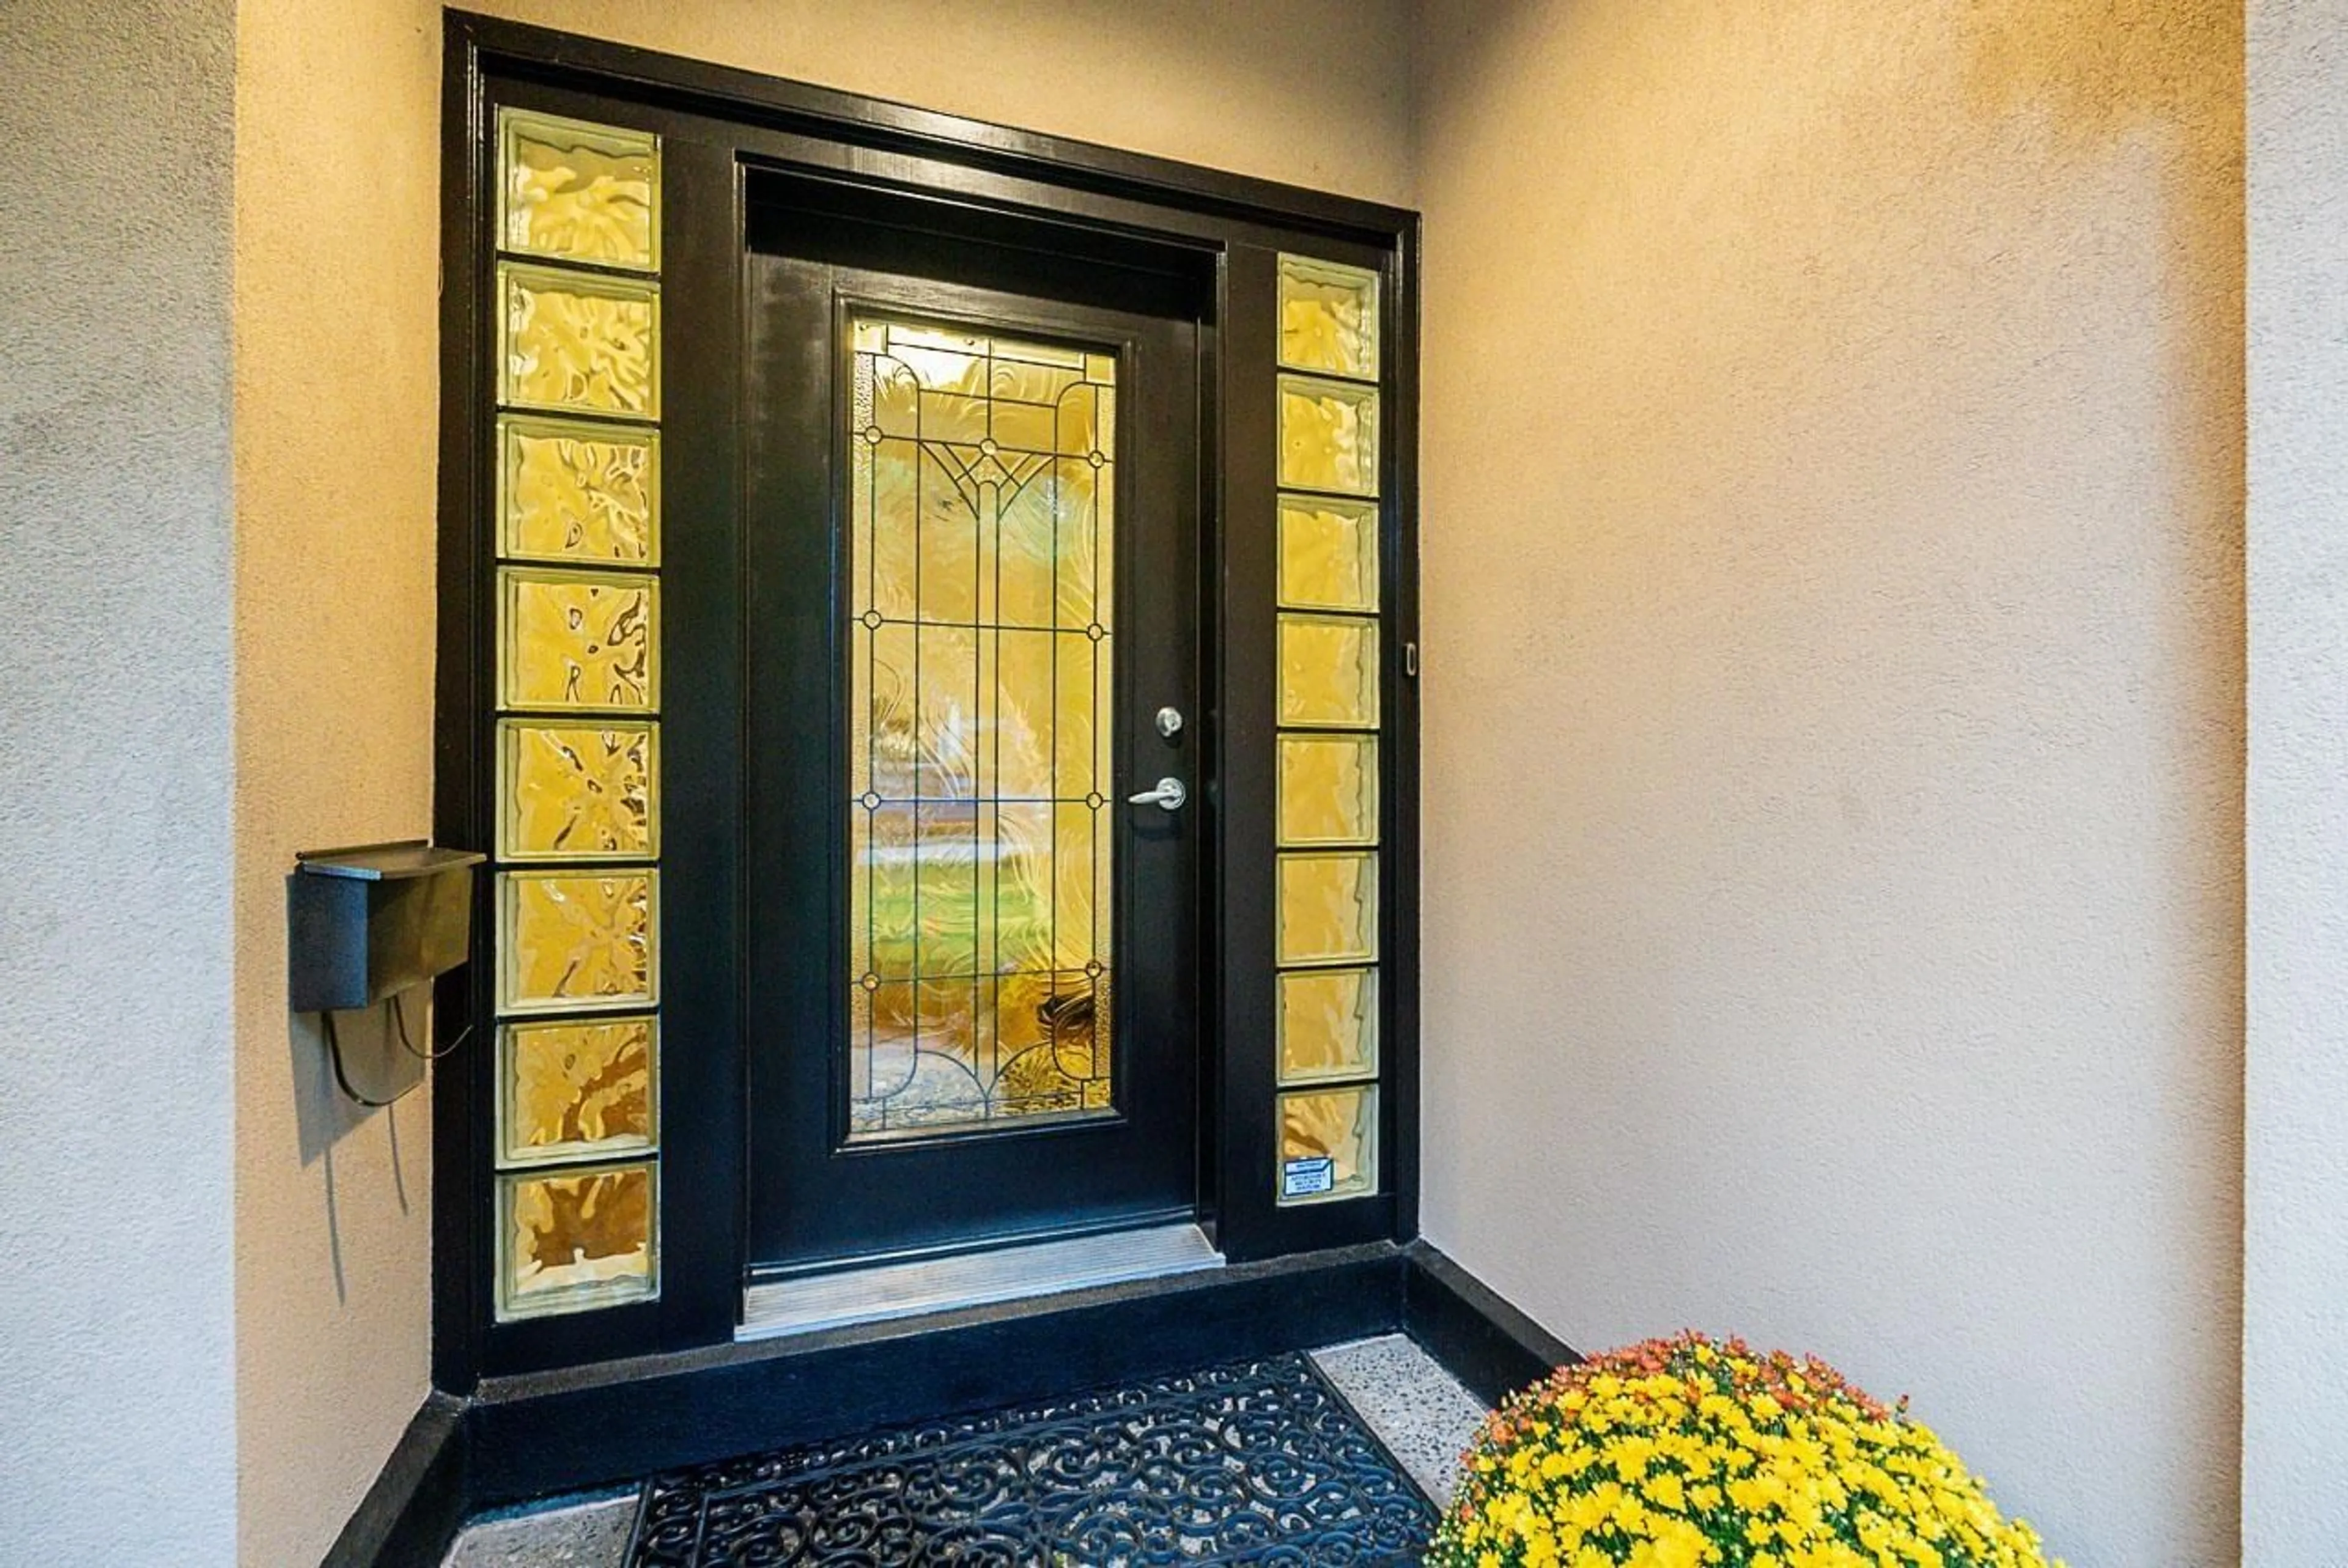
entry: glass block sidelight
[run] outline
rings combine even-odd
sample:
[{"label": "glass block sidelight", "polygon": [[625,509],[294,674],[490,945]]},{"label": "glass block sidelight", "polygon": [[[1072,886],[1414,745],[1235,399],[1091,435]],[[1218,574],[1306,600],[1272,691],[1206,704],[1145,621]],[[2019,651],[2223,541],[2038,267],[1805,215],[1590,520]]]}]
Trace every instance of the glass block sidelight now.
[{"label": "glass block sidelight", "polygon": [[507,567],[499,569],[499,706],[510,710],[584,710],[650,712],[658,703],[658,590],[656,579],[646,575]]},{"label": "glass block sidelight", "polygon": [[575,412],[650,420],[660,415],[659,288],[654,282],[514,262],[499,263],[499,401],[506,406],[561,413]]},{"label": "glass block sidelight", "polygon": [[504,558],[616,567],[651,567],[659,564],[660,448],[657,430],[507,414],[499,417],[499,549]]},{"label": "glass block sidelight", "polygon": [[659,265],[660,143],[654,135],[507,108],[499,110],[499,245],[509,252],[641,271],[655,271]]},{"label": "glass block sidelight", "polygon": [[500,1175],[498,1184],[496,1307],[500,1321],[654,1299],[659,1295],[657,1166],[649,1161],[605,1166],[518,1173]]},{"label": "glass block sidelight", "polygon": [[1277,795],[1278,839],[1282,848],[1375,845],[1379,837],[1378,743],[1375,734],[1282,733],[1278,740]]},{"label": "glass block sidelight", "polygon": [[500,860],[649,860],[658,856],[657,727],[649,721],[611,720],[590,723],[509,720],[499,724],[499,794],[500,805],[498,853]]},{"label": "glass block sidelight", "polygon": [[1282,1085],[1374,1077],[1378,1071],[1378,990],[1375,968],[1285,970],[1277,977],[1279,1080]]},{"label": "glass block sidelight", "polygon": [[509,871],[499,876],[499,1010],[506,1014],[645,1008],[657,1000],[657,875],[647,869],[609,872]]},{"label": "glass block sidelight", "polygon": [[1276,898],[1277,958],[1282,966],[1365,963],[1377,960],[1378,901],[1377,858],[1374,852],[1354,853],[1282,853],[1279,857]]},{"label": "glass block sidelight", "polygon": [[1279,379],[1279,483],[1282,488],[1332,492],[1346,496],[1374,497],[1379,490],[1379,392],[1373,386],[1284,374]]},{"label": "glass block sidelight", "polygon": [[1374,1084],[1286,1092],[1279,1096],[1279,1203],[1292,1204],[1368,1195],[1378,1191],[1378,1092]]},{"label": "glass block sidelight", "polygon": [[500,1161],[509,1164],[533,1164],[642,1153],[657,1145],[657,1020],[649,1014],[627,1017],[507,1023],[499,1031]]},{"label": "glass block sidelight", "polygon": [[1379,605],[1378,507],[1374,501],[1349,501],[1334,497],[1282,495],[1279,504],[1279,600],[1284,608],[1375,614]]},{"label": "glass block sidelight", "polygon": [[1282,612],[1278,624],[1279,722],[1282,725],[1375,729],[1380,724],[1378,622],[1365,618]]},{"label": "glass block sidelight", "polygon": [[1280,363],[1286,367],[1374,382],[1379,375],[1380,324],[1377,274],[1365,270],[1284,254],[1279,261]]}]

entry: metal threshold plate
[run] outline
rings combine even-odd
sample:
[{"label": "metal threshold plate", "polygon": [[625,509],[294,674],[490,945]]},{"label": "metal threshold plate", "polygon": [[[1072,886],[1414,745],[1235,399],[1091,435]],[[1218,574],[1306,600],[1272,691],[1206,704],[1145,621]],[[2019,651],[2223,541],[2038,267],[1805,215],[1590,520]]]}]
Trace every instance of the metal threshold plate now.
[{"label": "metal threshold plate", "polygon": [[752,1286],[746,1293],[744,1320],[735,1334],[737,1342],[800,1333],[1220,1267],[1225,1260],[1196,1225],[1185,1223],[875,1266]]}]

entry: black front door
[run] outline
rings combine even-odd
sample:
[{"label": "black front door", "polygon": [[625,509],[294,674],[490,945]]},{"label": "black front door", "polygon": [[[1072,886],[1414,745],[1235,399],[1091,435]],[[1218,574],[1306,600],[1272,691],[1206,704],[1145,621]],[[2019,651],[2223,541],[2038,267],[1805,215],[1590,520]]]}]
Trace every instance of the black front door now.
[{"label": "black front door", "polygon": [[939,233],[754,212],[748,252],[746,760],[749,1185],[747,1257],[754,1275],[1191,1215],[1198,1203],[1198,910],[1202,772],[1199,614],[1200,330],[1191,291],[1141,272]]}]

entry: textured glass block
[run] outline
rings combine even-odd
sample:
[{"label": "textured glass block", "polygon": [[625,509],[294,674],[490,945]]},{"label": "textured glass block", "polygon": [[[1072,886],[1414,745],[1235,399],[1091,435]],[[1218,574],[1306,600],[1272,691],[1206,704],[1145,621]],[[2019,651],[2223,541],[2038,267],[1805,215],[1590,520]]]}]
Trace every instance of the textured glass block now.
[{"label": "textured glass block", "polygon": [[654,420],[659,414],[658,286],[655,282],[500,261],[498,268],[499,298],[499,402],[504,405],[558,412],[582,412]]},{"label": "textured glass block", "polygon": [[499,874],[499,1009],[505,1013],[646,1007],[656,999],[657,874],[648,869],[595,874],[533,871]]},{"label": "textured glass block", "polygon": [[1372,381],[1378,376],[1380,339],[1377,274],[1368,271],[1284,254],[1280,258],[1281,364]]},{"label": "textured glass block", "polygon": [[499,705],[504,708],[650,711],[657,706],[657,583],[647,576],[500,568]]},{"label": "textured glass block", "polygon": [[1280,1165],[1276,1187],[1280,1204],[1288,1204],[1370,1195],[1378,1191],[1377,1143],[1377,1090],[1373,1086],[1357,1086],[1280,1094]]},{"label": "textured glass block", "polygon": [[598,723],[562,723],[510,720],[499,723],[499,859],[650,859],[658,856],[657,731],[650,722],[609,721]]},{"label": "textured glass block", "polygon": [[499,417],[501,458],[499,475],[499,554],[507,557],[623,566],[653,566],[658,562],[659,435],[651,430],[508,415]]},{"label": "textured glass block", "polygon": [[1365,386],[1283,374],[1280,379],[1280,484],[1282,487],[1337,492],[1345,495],[1375,496],[1379,483],[1379,415],[1377,390]]},{"label": "textured glass block", "polygon": [[658,137],[508,108],[499,110],[499,243],[506,251],[647,271],[658,268],[660,163]]},{"label": "textured glass block", "polygon": [[616,1019],[506,1024],[499,1029],[499,1159],[514,1164],[635,1153],[651,1149],[657,1143],[657,1022],[650,1015]]},{"label": "textured glass block", "polygon": [[1282,613],[1278,620],[1279,720],[1283,725],[1375,728],[1379,724],[1379,641],[1377,621],[1365,619]]},{"label": "textured glass block", "polygon": [[1377,971],[1369,968],[1288,971],[1279,974],[1277,1031],[1280,1082],[1289,1084],[1375,1076],[1378,1068],[1377,1047],[1378,1025]]},{"label": "textured glass block", "polygon": [[594,1168],[512,1174],[499,1178],[497,1317],[505,1320],[592,1309],[654,1298],[659,1293],[657,1167],[648,1162]]},{"label": "textured glass block", "polygon": [[1377,958],[1378,902],[1376,860],[1375,854],[1282,854],[1279,858],[1276,916],[1278,961],[1284,965],[1370,962]]},{"label": "textured glass block", "polygon": [[1375,503],[1284,495],[1280,499],[1279,600],[1285,607],[1375,613],[1379,608],[1379,513]]},{"label": "textured glass block", "polygon": [[850,1090],[851,1138],[880,1139],[1112,1112],[1109,789],[1114,740],[1114,357],[934,323],[861,315],[851,320],[848,472],[850,657]]},{"label": "textured glass block", "polygon": [[1278,739],[1278,842],[1284,847],[1374,845],[1379,835],[1377,740],[1367,735],[1283,734]]}]

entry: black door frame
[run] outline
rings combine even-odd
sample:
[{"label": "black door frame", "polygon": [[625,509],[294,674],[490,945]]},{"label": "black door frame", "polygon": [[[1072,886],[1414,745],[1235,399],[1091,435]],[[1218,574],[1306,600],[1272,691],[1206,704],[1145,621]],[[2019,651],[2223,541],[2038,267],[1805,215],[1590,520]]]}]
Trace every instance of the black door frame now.
[{"label": "black door frame", "polygon": [[[995,212],[1064,224],[1075,251],[1136,233],[1213,251],[1220,279],[1212,323],[1223,373],[1200,436],[1220,491],[1202,538],[1215,588],[1205,609],[1207,692],[1222,769],[1205,879],[1204,1114],[1210,1130],[1200,1200],[1233,1262],[1416,1235],[1418,1180],[1416,496],[1418,220],[1414,212],[454,11],[447,15],[444,80],[440,543],[435,829],[441,843],[486,845],[492,818],[489,497],[493,109],[508,103],[661,131],[667,159],[664,325],[668,343],[733,343],[743,323],[739,262],[746,169],[781,168],[846,190],[891,188],[959,205],[982,228]],[[1276,264],[1282,250],[1370,268],[1384,276],[1386,370],[1383,440],[1382,1156],[1385,1184],[1376,1196],[1287,1209],[1276,1205],[1272,944]],[[632,1358],[644,1373],[731,1341],[743,1279],[742,1013],[730,957],[739,946],[739,790],[682,794],[671,782],[664,865],[687,867],[730,905],[689,932],[670,919],[664,939],[663,1290],[656,1302],[498,1325],[491,1309],[494,1076],[489,965],[477,961],[443,979],[436,992],[436,1038],[446,1046],[479,1020],[478,1037],[435,1074],[433,1382],[464,1395],[488,1378]],[[671,375],[665,395],[665,505],[673,514],[735,521],[668,532],[667,570],[721,569],[739,554],[740,386],[724,375]],[[664,747],[738,748],[742,712],[733,692],[672,692]],[[708,667],[741,664],[736,628],[669,624],[667,647]],[[490,888],[476,903],[477,931],[491,929]]]}]

